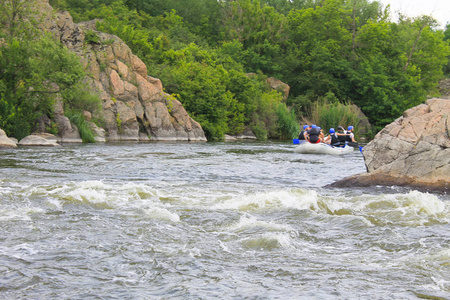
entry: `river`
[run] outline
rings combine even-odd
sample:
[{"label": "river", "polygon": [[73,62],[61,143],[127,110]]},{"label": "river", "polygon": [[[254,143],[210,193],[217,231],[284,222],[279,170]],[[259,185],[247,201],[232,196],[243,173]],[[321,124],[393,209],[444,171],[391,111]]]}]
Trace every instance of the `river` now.
[{"label": "river", "polygon": [[230,142],[226,143],[136,143],[93,145],[67,145],[56,148],[24,148],[0,151],[0,298],[7,299],[418,299],[450,299],[450,196],[395,187],[339,189],[324,187],[335,180],[366,171],[362,155],[359,151],[343,156],[294,154],[292,144],[279,142]]}]

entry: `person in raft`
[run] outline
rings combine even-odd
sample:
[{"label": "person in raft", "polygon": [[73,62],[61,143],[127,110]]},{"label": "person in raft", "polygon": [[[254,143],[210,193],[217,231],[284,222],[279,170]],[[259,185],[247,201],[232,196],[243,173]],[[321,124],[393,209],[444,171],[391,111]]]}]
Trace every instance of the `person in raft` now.
[{"label": "person in raft", "polygon": [[325,138],[324,142],[333,146],[338,147],[340,146],[340,141],[336,133],[334,128],[330,128],[329,132],[330,134]]},{"label": "person in raft", "polygon": [[346,141],[349,142],[357,143],[356,142],[354,138],[354,132],[353,134],[354,127],[352,126],[348,126]]},{"label": "person in raft", "polygon": [[311,125],[311,129],[308,130],[306,134],[306,139],[311,143],[320,143],[320,128],[319,130],[315,124]]},{"label": "person in raft", "polygon": [[320,142],[324,142],[325,138],[325,136],[321,127],[317,126],[317,128],[318,128],[320,132],[319,134]]},{"label": "person in raft", "polygon": [[338,126],[336,134],[340,142],[340,147],[344,147],[346,143],[347,139],[347,135],[343,127],[342,126]]},{"label": "person in raft", "polygon": [[306,140],[306,136],[305,138],[306,133],[309,128],[309,125],[305,125],[304,124],[303,129],[299,134],[298,140],[299,139],[300,140]]}]

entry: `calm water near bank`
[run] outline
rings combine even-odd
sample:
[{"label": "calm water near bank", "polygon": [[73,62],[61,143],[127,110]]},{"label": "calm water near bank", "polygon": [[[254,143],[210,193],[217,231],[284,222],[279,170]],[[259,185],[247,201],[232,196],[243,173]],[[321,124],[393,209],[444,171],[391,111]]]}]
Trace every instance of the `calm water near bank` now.
[{"label": "calm water near bank", "polygon": [[289,143],[267,142],[232,142],[228,143],[171,143],[84,145],[68,145],[58,148],[24,148],[0,151],[0,298],[9,299],[326,299],[415,299],[435,297],[450,300],[450,196],[393,187],[375,187],[368,189],[331,189],[323,186],[350,175],[365,172],[363,157],[358,151],[345,156],[293,154],[293,145]]}]

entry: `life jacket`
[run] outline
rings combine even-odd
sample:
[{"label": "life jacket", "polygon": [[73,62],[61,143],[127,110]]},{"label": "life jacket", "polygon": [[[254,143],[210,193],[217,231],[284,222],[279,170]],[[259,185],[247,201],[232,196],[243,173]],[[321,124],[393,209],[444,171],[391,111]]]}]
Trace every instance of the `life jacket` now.
[{"label": "life jacket", "polygon": [[316,143],[320,141],[319,134],[320,136],[320,130],[316,128],[311,128],[313,129],[308,130],[309,141],[312,143]]},{"label": "life jacket", "polygon": [[[347,139],[347,135],[339,135],[337,136],[340,142],[340,146],[345,146]],[[345,132],[339,131],[338,132],[338,133],[343,134],[345,134]]]},{"label": "life jacket", "polygon": [[305,136],[304,135],[305,131],[303,130],[302,130],[299,135],[298,139],[301,140],[305,140]]},{"label": "life jacket", "polygon": [[337,133],[332,133],[334,134],[330,134],[331,139],[330,143],[331,145],[339,147],[340,145],[340,141],[337,135],[335,134]]},{"label": "life jacket", "polygon": [[346,141],[348,142],[352,142],[352,133],[351,132],[347,132]]}]

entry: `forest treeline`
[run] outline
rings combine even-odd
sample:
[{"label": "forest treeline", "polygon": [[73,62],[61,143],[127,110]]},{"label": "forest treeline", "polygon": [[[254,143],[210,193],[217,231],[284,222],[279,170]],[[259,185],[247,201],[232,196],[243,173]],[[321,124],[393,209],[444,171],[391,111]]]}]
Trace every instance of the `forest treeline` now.
[{"label": "forest treeline", "polygon": [[[54,9],[69,11],[75,22],[99,19],[96,29],[119,36],[147,66],[150,75],[161,79],[166,92],[180,100],[191,116],[201,124],[209,140],[222,138],[224,134],[239,134],[246,126],[251,128],[259,138],[290,138],[297,134],[301,120],[311,118],[313,109],[322,106],[328,113],[334,108],[340,113],[343,107],[354,103],[361,108],[376,131],[400,116],[403,111],[424,101],[428,96],[438,96],[438,81],[450,74],[449,56],[450,24],[443,29],[431,16],[423,16],[413,19],[402,15],[394,22],[386,7],[376,1],[360,0],[97,0],[49,0]],[[6,103],[12,104],[13,91],[4,72],[0,76],[0,128],[7,122]],[[266,82],[267,77],[276,77],[290,86],[290,96],[284,100],[280,92],[270,89]],[[80,99],[76,94],[84,90],[72,88],[78,80],[79,70],[75,68],[76,72],[64,80],[72,79],[66,93],[70,99]],[[21,55],[16,51],[8,52],[4,46],[22,43],[20,38],[12,38],[3,43],[1,55]],[[87,38],[95,42],[95,33],[88,33]],[[26,0],[0,0],[4,2],[23,2]],[[48,78],[57,83],[62,78]]]}]

